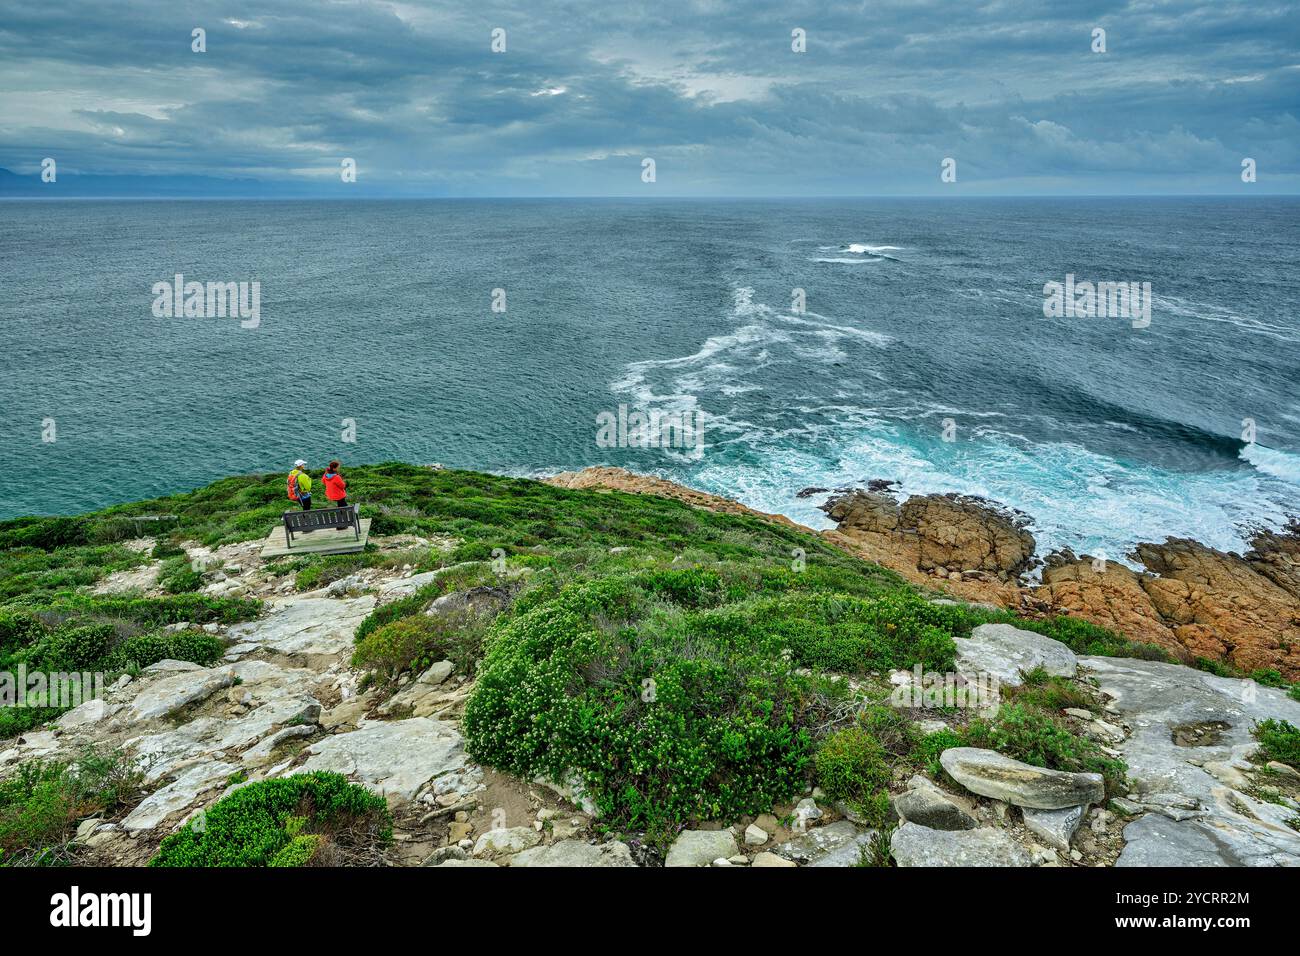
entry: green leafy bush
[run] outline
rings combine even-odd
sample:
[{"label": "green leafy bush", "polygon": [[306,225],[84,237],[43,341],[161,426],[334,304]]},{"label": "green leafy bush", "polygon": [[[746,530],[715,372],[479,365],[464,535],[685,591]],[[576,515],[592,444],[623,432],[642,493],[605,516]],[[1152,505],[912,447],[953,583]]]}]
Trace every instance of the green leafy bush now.
[{"label": "green leafy bush", "polygon": [[1278,720],[1270,718],[1258,723],[1252,732],[1260,744],[1258,754],[1264,761],[1279,761],[1300,771],[1300,730],[1285,720]]},{"label": "green leafy bush", "polygon": [[1034,631],[1065,644],[1077,654],[1100,656],[1127,657],[1156,661],[1172,661],[1170,655],[1157,645],[1132,641],[1110,630],[1082,619],[1068,616],[1056,616],[1045,620],[1019,619],[1009,613],[997,617],[1018,627]]},{"label": "green leafy bush", "polygon": [[165,659],[185,661],[211,667],[222,658],[225,646],[221,639],[201,631],[187,630],[178,632],[155,632],[132,636],[118,643],[100,669],[114,671],[144,668]]},{"label": "green leafy bush", "polygon": [[646,828],[661,836],[688,818],[713,819],[766,811],[802,788],[812,740],[802,724],[803,684],[773,641],[732,640],[722,633],[704,633],[692,627],[693,619],[679,608],[666,607],[627,576],[572,584],[499,625],[490,640],[464,720],[468,749],[476,759],[521,776],[566,780],[572,771],[612,823]]},{"label": "green leafy bush", "polygon": [[392,841],[392,820],[385,799],[333,772],[315,772],[248,784],[221,800],[203,814],[201,824],[192,819],[180,832],[165,839],[149,865],[161,867],[233,867],[302,866],[314,864],[369,863]]},{"label": "green leafy bush", "polygon": [[40,640],[48,634],[48,628],[42,620],[29,610],[16,608],[0,608],[0,659]]},{"label": "green leafy bush", "polygon": [[116,811],[134,802],[140,794],[144,775],[127,754],[117,751],[102,754],[88,748],[72,761],[30,761],[19,765],[16,772],[0,782],[0,855],[7,864],[37,865],[68,862],[71,855],[67,845],[81,819]]},{"label": "green leafy bush", "polygon": [[217,622],[231,624],[254,619],[262,612],[262,602],[252,598],[215,597],[199,594],[181,594],[158,598],[119,596],[76,595],[50,603],[46,607],[50,612],[65,616],[75,615],[117,618],[138,623],[161,625],[186,622],[201,624]]},{"label": "green leafy bush", "polygon": [[[880,809],[880,799],[883,794],[886,809],[888,804],[887,786],[890,780],[890,767],[885,757],[885,750],[875,736],[861,726],[853,726],[839,730],[826,739],[818,749],[815,762],[818,783],[831,799],[845,801],[855,810],[874,819]],[[884,825],[884,818],[869,820],[875,825]]]},{"label": "green leafy bush", "polygon": [[195,592],[201,589],[203,582],[203,574],[193,568],[191,561],[185,555],[168,558],[164,561],[159,573],[158,585],[169,594],[179,594]]},{"label": "green leafy bush", "polygon": [[352,657],[353,666],[370,672],[390,681],[406,671],[421,672],[437,661],[445,659],[452,661],[458,673],[472,675],[482,653],[485,625],[476,615],[462,613],[429,616],[421,614],[400,618],[373,631],[358,641]]}]

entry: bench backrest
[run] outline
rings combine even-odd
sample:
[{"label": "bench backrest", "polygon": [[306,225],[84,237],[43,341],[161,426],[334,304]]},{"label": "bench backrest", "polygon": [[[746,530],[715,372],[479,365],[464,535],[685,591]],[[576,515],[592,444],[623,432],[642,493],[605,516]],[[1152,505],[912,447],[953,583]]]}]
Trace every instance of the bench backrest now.
[{"label": "bench backrest", "polygon": [[357,523],[357,516],[356,506],[349,506],[343,509],[332,508],[304,511],[287,511],[283,513],[283,519],[287,528],[294,531],[303,529],[330,528],[338,527],[342,518],[349,526]]}]

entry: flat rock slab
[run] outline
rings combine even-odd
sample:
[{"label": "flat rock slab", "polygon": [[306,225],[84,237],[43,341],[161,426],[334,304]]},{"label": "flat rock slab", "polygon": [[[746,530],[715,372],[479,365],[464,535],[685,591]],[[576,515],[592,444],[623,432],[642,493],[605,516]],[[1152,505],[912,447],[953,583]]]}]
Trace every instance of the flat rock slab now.
[{"label": "flat rock slab", "polygon": [[174,781],[144,799],[122,822],[122,827],[128,831],[140,831],[153,829],[170,816],[190,807],[202,793],[224,784],[237,769],[234,765],[221,762],[209,762],[193,766],[181,773]]},{"label": "flat rock slab", "polygon": [[163,717],[189,705],[204,700],[217,691],[231,686],[234,681],[234,674],[229,667],[214,669],[201,669],[172,673],[144,685],[130,705],[129,715],[137,721]]},{"label": "flat rock slab", "polygon": [[551,845],[524,850],[509,860],[511,867],[633,867],[637,865],[631,855],[629,847],[620,841],[613,841],[601,844],[589,844],[579,840],[563,840]]},{"label": "flat rock slab", "polygon": [[371,595],[353,599],[291,597],[272,601],[270,613],[262,619],[232,626],[228,636],[240,644],[252,644],[285,655],[331,655],[350,651],[353,646],[355,632],[360,623],[375,608],[375,600]]},{"label": "flat rock slab", "polygon": [[[1206,865],[1300,866],[1300,834],[1286,824],[1296,811],[1259,799],[1233,786],[1239,775],[1223,773],[1258,749],[1251,732],[1256,722],[1272,717],[1300,726],[1300,704],[1281,691],[1247,680],[1221,677],[1180,665],[1124,658],[1086,657],[1080,660],[1093,674],[1101,691],[1111,697],[1132,734],[1115,746],[1126,763],[1134,799],[1140,808],[1153,810],[1124,828],[1126,844],[1117,866]],[[1199,739],[1185,732],[1191,726],[1214,727]]]},{"label": "flat rock slab", "polygon": [[955,639],[957,648],[956,665],[958,673],[972,675],[982,673],[997,677],[1000,682],[1009,686],[1019,686],[1022,682],[1022,673],[1042,667],[1051,675],[1073,678],[1077,671],[1077,656],[1064,644],[1034,632],[1017,628],[1005,623],[982,624],[973,629],[970,637]]},{"label": "flat rock slab", "polygon": [[862,850],[868,846],[875,832],[862,828],[847,820],[840,820],[825,826],[811,828],[787,841],[771,848],[772,853],[782,858],[809,866],[822,867],[857,866]]},{"label": "flat rock slab", "polygon": [[353,553],[362,551],[367,543],[372,519],[360,518],[360,539],[351,527],[341,531],[331,528],[314,529],[310,534],[294,533],[291,546],[286,546],[285,532],[282,525],[272,530],[264,540],[260,553],[262,560],[306,554],[334,554]]},{"label": "flat rock slab", "polygon": [[542,840],[542,833],[531,827],[520,826],[509,828],[496,828],[488,831],[480,836],[475,843],[472,854],[477,858],[491,859],[519,854],[540,844]]},{"label": "flat rock slab", "polygon": [[933,830],[907,821],[895,831],[891,840],[891,847],[895,861],[899,867],[1028,867],[1031,862],[1026,852],[1003,831],[989,827],[956,831]]},{"label": "flat rock slab", "polygon": [[411,801],[425,784],[436,777],[464,768],[466,763],[461,734],[451,725],[431,718],[412,718],[405,720],[369,724],[356,731],[332,736],[308,746],[309,759],[292,772],[301,773],[322,770],[336,771],[384,795]]},{"label": "flat rock slab", "polygon": [[687,831],[681,833],[670,848],[664,867],[685,867],[710,866],[715,859],[735,856],[739,851],[735,838],[730,830],[707,831],[703,830]]},{"label": "flat rock slab", "polygon": [[1099,773],[1070,773],[1037,767],[1012,759],[994,751],[976,748],[960,747],[945,750],[940,757],[941,764],[951,777],[971,792],[1022,807],[1052,810],[1100,802],[1104,796],[1104,781]]}]

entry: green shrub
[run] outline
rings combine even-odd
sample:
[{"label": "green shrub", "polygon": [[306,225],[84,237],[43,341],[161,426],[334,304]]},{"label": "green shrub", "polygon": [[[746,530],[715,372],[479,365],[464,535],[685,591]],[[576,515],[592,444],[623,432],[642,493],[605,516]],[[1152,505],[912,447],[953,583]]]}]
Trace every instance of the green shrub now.
[{"label": "green shrub", "polygon": [[1275,669],[1258,669],[1253,671],[1248,675],[1250,679],[1264,686],[1284,689],[1289,687],[1289,683],[1284,677],[1281,672]]},{"label": "green shrub", "polygon": [[881,814],[888,809],[887,787],[890,780],[890,770],[882,744],[869,732],[858,725],[839,730],[826,739],[818,749],[815,761],[818,783],[831,799],[845,801],[857,812],[865,814],[872,825],[883,825],[887,819]]},{"label": "green shrub", "polygon": [[0,608],[0,659],[40,640],[48,634],[48,627],[31,610]]},{"label": "green shrub", "polygon": [[1163,649],[1153,644],[1132,641],[1110,630],[1082,619],[1068,616],[1057,616],[1044,620],[1018,619],[1012,614],[999,615],[997,619],[1012,623],[1017,627],[1034,631],[1065,644],[1077,654],[1099,656],[1127,657],[1156,661],[1172,661],[1171,656]]},{"label": "green shrub", "polygon": [[430,616],[421,614],[400,618],[370,633],[357,642],[352,659],[352,665],[390,681],[406,671],[421,672],[437,661],[445,659],[452,661],[458,673],[472,675],[481,655],[485,631],[485,625],[476,615],[461,613]]},{"label": "green shrub", "polygon": [[460,568],[449,568],[428,584],[420,588],[412,594],[385,604],[371,612],[356,629],[355,639],[358,643],[379,628],[402,618],[420,614],[437,598],[456,591],[493,583],[496,579],[489,565],[475,564]]},{"label": "green shrub", "polygon": [[961,734],[949,728],[945,728],[929,734],[919,740],[913,754],[914,759],[925,768],[931,776],[938,777],[944,772],[939,758],[945,750],[957,747],[969,746]]},{"label": "green shrub", "polygon": [[1038,667],[1024,675],[1023,684],[1009,690],[1015,702],[1053,713],[1069,708],[1096,710],[1096,705],[1090,696],[1075,683],[1065,678],[1049,674],[1044,668]]},{"label": "green shrub", "polygon": [[185,555],[187,551],[171,538],[159,538],[151,550],[151,557],[155,559],[165,559]]},{"label": "green shrub", "polygon": [[123,671],[135,668],[144,668],[165,659],[184,661],[211,667],[221,659],[225,648],[224,642],[219,638],[201,631],[187,630],[178,632],[157,632],[133,636],[122,641],[115,647],[100,669],[111,671]]},{"label": "green shrub", "polygon": [[800,665],[856,674],[887,669],[910,669],[918,663],[929,670],[948,671],[954,666],[956,647],[952,631],[945,630],[939,609],[914,593],[902,592],[867,600],[843,594],[796,594],[753,601],[738,607],[729,605],[716,612],[724,618],[736,618],[725,625],[734,632],[743,621],[751,635],[770,635],[788,648]]},{"label": "green shrub", "polygon": [[333,772],[314,772],[250,784],[225,797],[204,813],[201,825],[192,820],[178,833],[165,839],[149,865],[163,867],[232,867],[303,866],[318,862],[350,862],[373,863],[379,851],[392,841],[392,820],[385,799]]},{"label": "green shrub", "polygon": [[456,545],[447,557],[448,563],[477,562],[483,562],[490,561],[493,557],[493,553],[497,546],[485,541],[463,541]]},{"label": "green shrub", "polygon": [[88,748],[71,761],[30,761],[19,765],[15,773],[0,782],[0,855],[7,864],[47,864],[68,862],[71,854],[68,845],[81,819],[113,812],[130,805],[140,795],[144,775],[127,754],[117,751],[102,754]]},{"label": "green shrub", "polygon": [[199,591],[203,584],[203,575],[192,567],[192,562],[186,557],[183,555],[169,558],[164,561],[159,573],[158,585],[169,594],[183,594]]},{"label": "green shrub", "polygon": [[612,824],[643,828],[661,836],[688,819],[715,819],[765,811],[801,790],[811,750],[811,739],[803,725],[801,689],[805,686],[773,642],[736,641],[695,630],[689,615],[653,601],[628,578],[574,583],[499,624],[491,638],[463,721],[469,752],[478,760],[520,776],[565,780],[571,770]]},{"label": "green shrub", "polygon": [[38,661],[45,669],[58,671],[89,670],[105,658],[116,638],[115,628],[111,624],[97,623],[82,624],[68,623],[59,627],[39,648]]},{"label": "green shrub", "polygon": [[1237,669],[1227,662],[1203,657],[1195,657],[1192,664],[1195,668],[1219,677],[1230,678],[1239,678],[1243,676]]},{"label": "green shrub", "polygon": [[186,622],[199,624],[216,622],[230,624],[255,619],[262,611],[262,602],[249,598],[217,597],[191,593],[158,598],[76,595],[48,604],[49,612],[66,616],[77,615],[118,618],[143,624],[161,625]]},{"label": "green shrub", "polygon": [[1300,730],[1285,720],[1277,720],[1270,718],[1258,723],[1252,731],[1259,743],[1258,755],[1265,761],[1279,761],[1300,771]]}]

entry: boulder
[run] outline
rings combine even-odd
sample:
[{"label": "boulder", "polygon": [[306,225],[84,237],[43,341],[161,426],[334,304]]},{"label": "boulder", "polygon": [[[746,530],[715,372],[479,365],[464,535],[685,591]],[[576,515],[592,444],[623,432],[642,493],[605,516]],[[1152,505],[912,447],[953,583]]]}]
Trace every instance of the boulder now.
[{"label": "boulder", "polygon": [[969,638],[956,638],[958,673],[973,675],[981,673],[993,675],[1009,687],[1022,684],[1022,674],[1041,667],[1054,676],[1074,677],[1077,671],[1077,659],[1074,653],[1062,643],[1031,631],[1016,628],[1006,623],[982,624],[973,629]]},{"label": "boulder", "polygon": [[1042,809],[1060,809],[1099,802],[1104,798],[1104,783],[1101,775],[1094,773],[1072,773],[1036,767],[1010,758],[991,750],[962,747],[947,749],[940,757],[941,764],[951,777],[971,792],[1018,806]]},{"label": "boulder", "polygon": [[739,853],[734,835],[728,830],[688,830],[681,833],[674,842],[669,850],[665,863],[665,867],[685,867],[708,866],[717,858],[727,858]]},{"label": "boulder", "polygon": [[1066,853],[1070,851],[1070,842],[1082,823],[1087,808],[1083,805],[1055,810],[1047,810],[1022,808],[1023,820],[1026,828],[1052,847]]},{"label": "boulder", "polygon": [[1080,662],[1092,671],[1101,692],[1112,698],[1131,735],[1114,747],[1128,766],[1130,797],[1139,810],[1152,810],[1123,828],[1126,845],[1117,865],[1219,865],[1300,866],[1300,834],[1287,824],[1296,811],[1262,799],[1235,786],[1247,776],[1239,771],[1259,745],[1251,733],[1256,723],[1272,716],[1300,726],[1300,704],[1282,690],[1261,686],[1250,680],[1221,677],[1181,665],[1127,658],[1085,657]]},{"label": "boulder", "polygon": [[1027,853],[1002,830],[990,827],[955,831],[937,830],[907,821],[895,831],[891,840],[891,850],[898,867],[1022,867],[1032,865]]},{"label": "boulder", "polygon": [[974,829],[978,822],[968,813],[936,789],[922,787],[910,790],[894,798],[894,808],[901,819],[934,829],[947,830]]},{"label": "boulder", "polygon": [[436,662],[418,677],[417,682],[423,685],[435,686],[444,682],[454,671],[454,665],[449,661],[444,660]]},{"label": "boulder", "polygon": [[792,860],[786,859],[775,854],[769,851],[764,851],[754,856],[750,864],[752,868],[797,868],[798,864]]},{"label": "boulder", "polygon": [[914,570],[951,573],[980,572],[996,577],[1014,578],[1029,568],[1034,560],[1035,541],[1027,529],[1028,517],[983,499],[955,494],[935,494],[909,497],[901,506],[890,491],[852,491],[831,496],[821,507],[838,525],[838,531],[865,545],[870,550],[892,555],[891,564],[902,560]]},{"label": "boulder", "polygon": [[110,716],[113,711],[120,708],[112,708],[103,698],[95,698],[85,702],[62,715],[56,722],[59,727],[64,730],[80,729],[99,722]]}]

